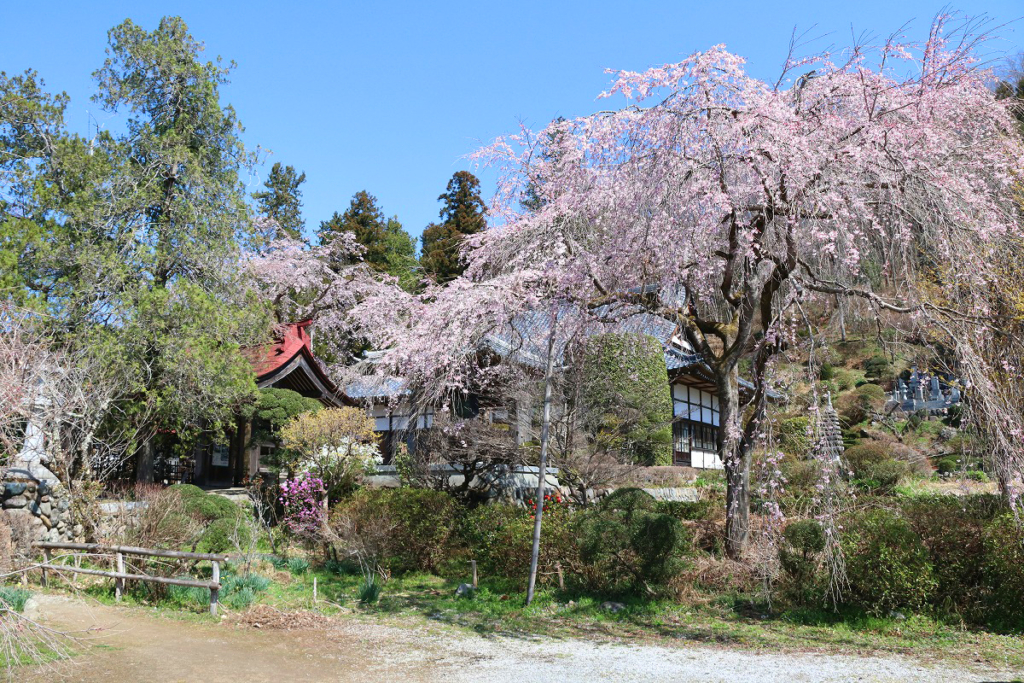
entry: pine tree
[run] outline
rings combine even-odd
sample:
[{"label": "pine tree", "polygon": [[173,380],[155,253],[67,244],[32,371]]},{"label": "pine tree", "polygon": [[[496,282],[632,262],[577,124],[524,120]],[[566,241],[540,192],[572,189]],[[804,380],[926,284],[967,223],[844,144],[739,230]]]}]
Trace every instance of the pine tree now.
[{"label": "pine tree", "polygon": [[353,196],[350,205],[343,214],[334,213],[330,219],[321,223],[318,233],[321,244],[326,245],[339,234],[343,232],[352,232],[358,242],[364,247],[363,260],[376,270],[386,271],[388,266],[386,225],[383,213],[378,206],[376,198],[362,189]]},{"label": "pine tree", "polygon": [[460,251],[464,237],[481,232],[486,228],[485,216],[487,209],[480,195],[480,184],[478,178],[466,171],[459,171],[454,174],[447,186],[446,192],[437,198],[444,203],[440,213],[441,223],[432,223],[424,231],[422,239],[422,254],[420,260],[424,273],[440,283],[445,283],[459,276],[465,270],[460,258]]},{"label": "pine tree", "polygon": [[300,186],[306,179],[305,173],[297,173],[294,167],[275,162],[264,184],[265,190],[253,194],[262,215],[277,222],[282,235],[301,240],[304,223],[301,215],[302,197]]}]

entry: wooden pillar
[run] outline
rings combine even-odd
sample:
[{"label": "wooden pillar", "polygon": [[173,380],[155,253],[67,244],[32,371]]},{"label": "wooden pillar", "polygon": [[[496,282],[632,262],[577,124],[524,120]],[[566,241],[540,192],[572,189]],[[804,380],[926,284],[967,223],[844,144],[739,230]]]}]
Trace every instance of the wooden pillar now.
[{"label": "wooden pillar", "polygon": [[[115,580],[115,597],[116,601],[121,601],[123,595],[125,583],[123,578],[117,577]],[[115,566],[115,571],[119,574],[124,574],[124,557],[121,552],[116,553]]]},{"label": "wooden pillar", "polygon": [[236,425],[235,432],[232,439],[233,463],[233,484],[240,485],[247,473],[247,461],[245,445],[247,440],[247,421],[239,416],[236,420]]},{"label": "wooden pillar", "polygon": [[47,567],[51,560],[51,550],[47,547],[44,551],[44,563],[42,567],[42,586],[47,588]]},{"label": "wooden pillar", "polygon": [[211,616],[217,616],[217,611],[219,596],[220,572],[220,566],[218,561],[212,561],[212,585],[218,586],[215,588],[211,586],[210,595],[210,612]]}]

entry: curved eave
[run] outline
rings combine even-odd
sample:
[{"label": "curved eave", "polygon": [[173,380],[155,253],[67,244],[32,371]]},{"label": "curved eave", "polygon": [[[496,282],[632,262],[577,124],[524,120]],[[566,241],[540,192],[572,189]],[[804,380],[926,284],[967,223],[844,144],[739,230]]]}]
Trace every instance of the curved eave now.
[{"label": "curved eave", "polygon": [[338,390],[311,356],[307,357],[308,352],[303,347],[287,362],[263,374],[257,376],[257,386],[261,388],[275,387],[289,389],[308,397],[315,398],[328,407],[337,407],[345,405],[356,405],[353,401]]}]

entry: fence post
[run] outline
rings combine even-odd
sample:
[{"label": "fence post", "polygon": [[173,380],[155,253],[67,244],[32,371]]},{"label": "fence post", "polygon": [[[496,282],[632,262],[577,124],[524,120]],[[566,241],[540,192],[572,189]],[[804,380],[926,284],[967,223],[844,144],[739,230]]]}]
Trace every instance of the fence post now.
[{"label": "fence post", "polygon": [[[117,577],[115,580],[115,595],[116,601],[120,601],[123,595],[125,583],[123,578]],[[119,574],[124,574],[124,555],[119,551],[116,555],[116,572]]]},{"label": "fence post", "polygon": [[45,548],[43,552],[44,552],[44,563],[42,567],[42,586],[47,588],[47,567],[51,560],[51,551],[49,548]]},{"label": "fence post", "polygon": [[564,591],[564,576],[562,567],[560,562],[556,562],[555,566],[557,574],[559,589]]},{"label": "fence post", "polygon": [[472,586],[474,589],[478,588],[478,584],[477,563],[475,559],[470,561],[471,566],[472,570]]},{"label": "fence post", "polygon": [[[212,581],[210,591],[210,613],[213,617],[217,615],[217,608],[219,595],[220,569],[219,562],[215,560],[212,563]],[[216,588],[212,587],[215,585],[219,587]]]}]

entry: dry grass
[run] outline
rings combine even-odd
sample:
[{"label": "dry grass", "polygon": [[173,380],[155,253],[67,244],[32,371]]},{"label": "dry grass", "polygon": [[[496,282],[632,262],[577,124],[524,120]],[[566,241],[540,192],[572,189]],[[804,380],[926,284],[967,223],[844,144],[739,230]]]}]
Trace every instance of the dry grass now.
[{"label": "dry grass", "polygon": [[258,604],[237,616],[236,623],[242,626],[258,629],[283,630],[325,629],[333,626],[334,622],[330,617],[304,610],[296,610],[282,611],[268,605]]}]

